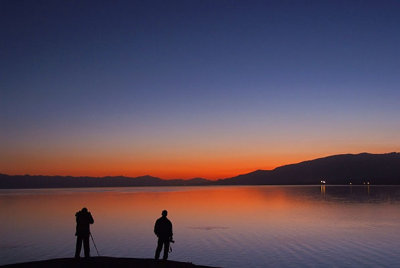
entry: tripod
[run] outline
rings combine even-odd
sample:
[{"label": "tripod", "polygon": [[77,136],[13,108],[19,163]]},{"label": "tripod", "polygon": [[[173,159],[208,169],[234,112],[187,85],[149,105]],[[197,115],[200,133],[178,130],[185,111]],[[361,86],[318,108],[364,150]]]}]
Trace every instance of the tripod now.
[{"label": "tripod", "polygon": [[93,243],[93,244],[95,248],[98,255],[99,257],[100,255],[96,245],[93,237],[91,233],[90,235],[92,239]]}]

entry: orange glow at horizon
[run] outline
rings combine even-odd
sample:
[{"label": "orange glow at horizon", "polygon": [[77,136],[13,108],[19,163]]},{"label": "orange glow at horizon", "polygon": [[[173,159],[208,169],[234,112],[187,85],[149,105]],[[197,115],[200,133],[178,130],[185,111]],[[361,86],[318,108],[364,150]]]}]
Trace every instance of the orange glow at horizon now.
[{"label": "orange glow at horizon", "polygon": [[126,176],[133,177],[149,175],[165,179],[186,179],[198,177],[213,179],[225,178],[247,173],[260,169],[270,170],[282,165],[291,164],[337,154],[358,153],[386,153],[400,150],[397,129],[367,128],[356,125],[345,125],[345,129],[340,131],[330,124],[315,125],[305,128],[301,123],[269,126],[258,121],[245,123],[235,120],[225,125],[220,122],[208,118],[203,124],[189,124],[170,125],[166,122],[148,122],[148,127],[134,127],[126,122],[105,123],[99,126],[79,126],[68,129],[41,129],[22,132],[14,136],[7,137],[1,141],[0,164],[0,173],[15,175],[27,174],[34,175],[91,176],[99,177],[106,176]]},{"label": "orange glow at horizon", "polygon": [[[104,157],[104,154],[94,155],[87,154],[73,155],[63,155],[56,157],[42,155],[40,158],[34,155],[15,155],[6,159],[0,158],[0,173],[12,175],[21,175],[25,174],[34,175],[88,176],[98,177],[109,176],[121,176],[134,177],[148,175],[158,177],[164,179],[188,179],[198,177],[209,179],[218,179],[231,177],[251,172],[259,169],[270,170],[282,165],[290,164],[327,156],[330,154],[314,153],[304,153],[295,153],[275,154],[249,154],[241,156],[237,153],[226,156],[221,155],[206,156],[208,155],[187,155],[186,158],[175,155],[171,155],[171,157],[163,156],[156,158],[143,154],[138,157],[134,157],[126,155]],[[390,151],[383,150],[375,153],[385,153]],[[339,151],[331,154],[337,154],[344,153]]]}]

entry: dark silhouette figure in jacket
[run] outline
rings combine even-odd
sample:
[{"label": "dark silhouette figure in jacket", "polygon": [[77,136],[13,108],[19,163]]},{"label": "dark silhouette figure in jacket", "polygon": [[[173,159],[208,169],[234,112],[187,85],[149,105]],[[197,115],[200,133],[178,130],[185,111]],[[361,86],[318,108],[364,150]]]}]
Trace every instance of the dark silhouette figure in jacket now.
[{"label": "dark silhouette figure in jacket", "polygon": [[88,212],[87,208],[81,208],[83,209],[79,211],[75,214],[76,220],[76,231],[75,235],[77,236],[76,245],[75,258],[79,258],[80,256],[81,249],[82,245],[82,241],[84,245],[84,254],[86,258],[90,257],[90,248],[89,244],[90,228],[90,224],[93,224],[94,222],[93,218],[90,212]]},{"label": "dark silhouette figure in jacket", "polygon": [[170,242],[174,242],[173,239],[172,224],[170,220],[166,217],[168,213],[165,209],[162,212],[162,217],[158,218],[156,222],[154,228],[154,232],[158,238],[158,242],[155,254],[155,259],[158,260],[163,246],[164,246],[164,251],[163,260],[167,260],[168,256],[169,246],[170,248]]}]

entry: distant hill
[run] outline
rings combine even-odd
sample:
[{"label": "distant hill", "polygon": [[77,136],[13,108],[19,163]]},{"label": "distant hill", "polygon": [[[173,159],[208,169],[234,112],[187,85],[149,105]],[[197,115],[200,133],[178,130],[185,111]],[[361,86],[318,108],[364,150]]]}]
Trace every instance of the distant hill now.
[{"label": "distant hill", "polygon": [[90,187],[111,187],[156,186],[197,186],[210,184],[210,181],[202,178],[197,178],[186,180],[181,179],[165,180],[155,177],[149,176],[133,177],[135,178],[121,176],[111,177],[82,177],[60,176],[47,176],[37,175],[33,176],[27,175],[16,175],[12,176],[8,175],[0,174],[0,188],[6,189],[27,188],[67,188]]},{"label": "distant hill", "polygon": [[372,184],[400,184],[400,153],[374,154],[362,153],[360,154],[347,154],[330,156],[300,163],[282,166],[271,170],[260,170],[230,178],[218,180],[216,183],[226,185],[242,185],[265,184],[269,185],[310,184],[319,184],[321,180],[325,180],[327,184],[362,184],[369,181]]},{"label": "distant hill", "polygon": [[0,174],[0,188],[4,189],[19,188],[62,188],[85,187],[121,187],[144,186],[190,186],[213,185],[298,185],[319,184],[321,180],[325,180],[327,184],[363,184],[363,182],[369,182],[372,184],[400,185],[400,153],[374,154],[362,153],[360,154],[350,154],[336,155],[279,167],[272,170],[260,170],[230,178],[213,181],[201,178],[196,178],[188,180],[179,179],[169,180],[164,180],[160,178],[149,176],[143,176],[134,178],[121,176],[109,177],[86,177],[27,175],[10,175]]}]

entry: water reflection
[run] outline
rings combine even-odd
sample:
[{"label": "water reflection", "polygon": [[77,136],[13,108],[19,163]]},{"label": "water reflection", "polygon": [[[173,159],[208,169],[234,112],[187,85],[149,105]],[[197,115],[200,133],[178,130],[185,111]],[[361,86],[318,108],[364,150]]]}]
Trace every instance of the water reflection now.
[{"label": "water reflection", "polygon": [[[352,185],[345,186],[323,185],[318,186],[279,186],[280,190],[285,189],[282,193],[287,200],[306,202],[310,201],[313,202],[318,201],[344,203],[400,203],[400,186],[383,186],[361,185],[356,186]],[[270,188],[266,189],[260,188],[260,190],[270,194],[274,193],[274,189],[272,185]]]},{"label": "water reflection", "polygon": [[320,186],[321,188],[321,195],[323,198],[324,200],[326,196],[326,185],[322,185]]},{"label": "water reflection", "polygon": [[367,185],[357,186],[341,186],[317,185],[313,186],[246,186],[130,188],[23,190],[0,190],[0,220],[2,224],[0,247],[0,264],[49,258],[72,257],[74,252],[74,217],[76,210],[85,206],[89,207],[96,217],[96,224],[91,228],[100,252],[109,256],[152,258],[154,253],[154,217],[164,209],[168,209],[170,218],[174,225],[174,237],[176,241],[171,259],[224,267],[263,267],[267,264],[276,267],[314,267],[334,264],[340,267],[400,267],[400,231],[398,227],[400,220],[400,187],[391,187]]}]

